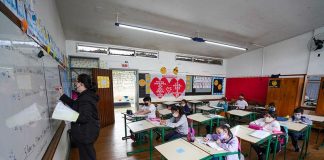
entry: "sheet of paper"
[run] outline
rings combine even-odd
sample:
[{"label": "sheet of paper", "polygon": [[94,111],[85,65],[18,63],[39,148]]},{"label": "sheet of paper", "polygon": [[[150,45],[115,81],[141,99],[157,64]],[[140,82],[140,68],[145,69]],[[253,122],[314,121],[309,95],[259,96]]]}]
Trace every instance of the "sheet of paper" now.
[{"label": "sheet of paper", "polygon": [[68,121],[75,122],[77,119],[79,115],[79,113],[66,106],[61,102],[57,102],[59,103],[57,104],[52,115],[52,118],[55,119]]},{"label": "sheet of paper", "polygon": [[257,138],[262,139],[270,135],[270,133],[265,131],[259,130],[257,130],[252,133],[250,135]]},{"label": "sheet of paper", "polygon": [[219,150],[217,151],[225,150],[223,148],[219,147],[217,143],[213,141],[209,141],[208,140],[207,145],[214,149]]}]

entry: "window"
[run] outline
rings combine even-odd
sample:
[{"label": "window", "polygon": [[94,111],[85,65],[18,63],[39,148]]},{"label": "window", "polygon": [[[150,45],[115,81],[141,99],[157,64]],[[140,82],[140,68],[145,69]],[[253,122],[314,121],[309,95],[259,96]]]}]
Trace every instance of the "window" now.
[{"label": "window", "polygon": [[135,50],[120,49],[114,48],[109,48],[109,53],[110,55],[114,55],[129,56],[135,56]]},{"label": "window", "polygon": [[141,57],[154,58],[158,58],[159,54],[156,52],[150,52],[140,51],[136,51],[136,56]]},{"label": "window", "polygon": [[222,59],[218,59],[209,57],[194,57],[186,56],[176,55],[176,60],[183,61],[192,62],[201,63],[212,64],[217,65],[221,65],[223,64],[223,60]]},{"label": "window", "polygon": [[85,45],[77,45],[77,52],[81,52],[94,53],[107,54],[107,51],[108,49],[104,47],[87,46]]},{"label": "window", "polygon": [[193,62],[192,61],[192,57],[184,56],[176,55],[176,60],[183,61]]},{"label": "window", "polygon": [[317,102],[319,91],[320,86],[321,76],[308,76],[307,78],[306,89],[304,95],[304,106],[309,107],[311,107],[316,108],[317,104]]}]

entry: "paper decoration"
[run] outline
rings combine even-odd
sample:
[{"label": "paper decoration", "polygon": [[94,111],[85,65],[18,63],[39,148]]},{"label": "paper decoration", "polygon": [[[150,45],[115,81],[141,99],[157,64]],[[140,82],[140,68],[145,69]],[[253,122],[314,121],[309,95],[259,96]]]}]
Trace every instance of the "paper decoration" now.
[{"label": "paper decoration", "polygon": [[20,19],[25,19],[26,18],[25,5],[24,7],[25,1],[26,0],[17,0],[17,14]]},{"label": "paper decoration", "polygon": [[139,82],[139,86],[144,87],[146,85],[146,81],[144,79],[140,79]]},{"label": "paper decoration", "polygon": [[224,93],[224,83],[223,85],[224,81],[224,78],[222,77],[213,77],[213,79],[212,84],[213,82],[212,93],[214,95],[223,95]]},{"label": "paper decoration", "polygon": [[10,11],[16,15],[17,15],[17,7],[16,0],[4,0],[4,4],[6,5],[9,10],[10,8]]},{"label": "paper decoration", "polygon": [[110,88],[110,81],[108,76],[97,76],[98,88]]},{"label": "paper decoration", "polygon": [[186,76],[186,92],[192,92],[192,76]]},{"label": "paper decoration", "polygon": [[151,92],[150,86],[151,76],[150,74],[146,74],[145,76],[146,82],[146,94],[150,94]]},{"label": "paper decoration", "polygon": [[167,71],[166,67],[161,67],[160,72],[162,73],[160,74],[164,74],[163,75],[167,73]]},{"label": "paper decoration", "polygon": [[153,77],[152,75],[152,80],[150,84],[151,93],[151,97],[156,97],[160,99],[164,97],[169,96],[177,98],[184,95],[186,87],[186,84],[184,80],[184,76],[178,76],[170,77],[158,75],[154,75]]},{"label": "paper decoration", "polygon": [[175,67],[173,70],[174,75],[178,75],[178,67]]}]

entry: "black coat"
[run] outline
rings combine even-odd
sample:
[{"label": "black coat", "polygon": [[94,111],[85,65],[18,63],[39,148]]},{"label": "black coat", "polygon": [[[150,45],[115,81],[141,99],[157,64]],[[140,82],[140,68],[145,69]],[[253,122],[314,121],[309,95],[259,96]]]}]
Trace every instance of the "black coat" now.
[{"label": "black coat", "polygon": [[79,113],[79,116],[76,122],[72,122],[71,125],[71,139],[77,143],[81,143],[85,144],[94,143],[96,140],[99,134],[100,127],[97,108],[97,103],[99,99],[99,98],[94,92],[87,90],[86,90],[79,94],[78,99],[74,100],[73,100],[64,94],[60,97],[60,100],[64,103],[71,107],[71,108]]}]

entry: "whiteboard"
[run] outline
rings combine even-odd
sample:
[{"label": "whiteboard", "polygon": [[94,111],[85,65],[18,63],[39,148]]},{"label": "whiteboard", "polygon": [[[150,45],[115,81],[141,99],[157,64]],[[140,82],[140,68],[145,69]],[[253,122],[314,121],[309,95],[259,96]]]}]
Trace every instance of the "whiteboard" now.
[{"label": "whiteboard", "polygon": [[30,42],[27,36],[21,33],[18,28],[1,13],[0,14],[0,101],[0,156],[0,160],[37,160],[41,159],[53,137],[61,121],[49,119],[58,99],[58,96],[53,87],[60,84],[60,80],[58,68],[58,64],[46,52],[44,57],[38,59],[37,55],[40,50],[38,47],[27,44],[21,44],[21,42]]}]

